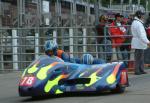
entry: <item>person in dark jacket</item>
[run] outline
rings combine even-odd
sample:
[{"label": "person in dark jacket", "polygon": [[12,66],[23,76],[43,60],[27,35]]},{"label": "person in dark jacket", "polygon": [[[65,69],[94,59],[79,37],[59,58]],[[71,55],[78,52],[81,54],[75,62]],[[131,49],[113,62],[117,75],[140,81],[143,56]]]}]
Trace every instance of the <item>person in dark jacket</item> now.
[{"label": "person in dark jacket", "polygon": [[[105,15],[101,15],[99,18],[99,23],[96,27],[97,35],[98,36],[97,39],[97,43],[100,44],[104,44],[102,45],[103,51],[104,52],[111,52],[112,51],[111,46],[111,42],[108,37],[105,36],[108,36],[108,32],[107,28],[105,28],[107,24],[108,20],[107,16]],[[110,53],[106,53],[106,58],[104,58],[108,61],[112,60],[111,59],[111,55],[113,54]],[[100,46],[98,46],[98,53],[100,50]],[[99,58],[101,58],[100,54],[99,53]],[[105,44],[108,44],[106,47]]]},{"label": "person in dark jacket", "polygon": [[146,20],[145,24],[146,28],[150,27],[150,11],[148,17]]}]

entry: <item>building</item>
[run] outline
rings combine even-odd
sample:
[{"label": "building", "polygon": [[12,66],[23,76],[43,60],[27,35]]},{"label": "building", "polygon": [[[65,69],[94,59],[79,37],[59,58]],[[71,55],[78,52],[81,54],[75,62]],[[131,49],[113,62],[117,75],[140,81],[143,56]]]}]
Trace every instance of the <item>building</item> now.
[{"label": "building", "polygon": [[[59,44],[60,48],[65,48],[66,52],[70,52],[71,48],[69,45],[70,41],[67,37],[69,37],[70,29],[71,27],[73,30],[73,36],[77,36],[77,38],[74,38],[73,42],[74,46],[73,47],[72,52],[80,52],[82,53],[85,46],[84,47],[79,45],[77,44],[83,44],[84,39],[82,38],[83,34],[83,28],[77,28],[80,26],[93,26],[95,19],[94,10],[93,5],[77,0],[79,1],[67,0],[0,0],[0,36],[1,34],[0,41],[0,47],[1,45],[0,54],[1,68],[9,69],[12,67],[17,69],[26,67],[36,56],[41,54],[44,53],[43,46],[45,40],[48,39],[53,39],[55,33],[57,36],[57,40]],[[19,66],[15,67],[13,66],[17,64],[14,62],[19,62]],[[93,35],[91,32],[90,34],[86,34],[89,35]],[[88,39],[88,41],[92,41],[90,40]]]}]

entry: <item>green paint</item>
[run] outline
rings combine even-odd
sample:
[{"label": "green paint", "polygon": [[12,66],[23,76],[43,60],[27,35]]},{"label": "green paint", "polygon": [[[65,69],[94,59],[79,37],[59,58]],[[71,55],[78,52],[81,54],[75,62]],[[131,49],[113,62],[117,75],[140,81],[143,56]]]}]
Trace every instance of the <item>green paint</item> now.
[{"label": "green paint", "polygon": [[91,74],[89,78],[91,78],[91,79],[89,84],[85,84],[86,86],[90,86],[94,84],[97,80],[101,79],[101,77],[98,77],[96,74],[98,73],[96,72],[92,74],[92,76]]},{"label": "green paint", "polygon": [[52,66],[53,65],[48,65],[48,66],[41,68],[39,72],[37,74],[37,78],[41,80],[44,80],[47,76],[47,72]]},{"label": "green paint", "polygon": [[46,85],[44,89],[46,91],[44,92],[49,92],[52,88],[53,86],[58,85],[58,81],[60,80],[61,76],[62,75],[59,76],[53,80],[51,81],[49,80]]},{"label": "green paint", "polygon": [[38,69],[36,66],[38,65],[36,64],[34,65],[30,68],[28,69],[28,73],[33,73],[37,71]]},{"label": "green paint", "polygon": [[56,94],[59,94],[64,93],[58,89],[56,90]]}]

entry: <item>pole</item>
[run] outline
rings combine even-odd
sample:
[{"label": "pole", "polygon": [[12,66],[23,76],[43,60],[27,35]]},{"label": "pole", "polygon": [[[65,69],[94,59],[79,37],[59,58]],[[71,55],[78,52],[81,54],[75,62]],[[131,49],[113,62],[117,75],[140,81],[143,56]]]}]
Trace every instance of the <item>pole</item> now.
[{"label": "pole", "polygon": [[17,43],[17,36],[18,38],[17,34],[17,30],[12,30],[12,39],[13,53],[13,68],[14,70],[18,70],[18,56]]},{"label": "pole", "polygon": [[39,21],[38,20],[37,26],[43,25],[42,24],[42,13],[43,9],[42,11],[43,6],[44,5],[42,5],[44,1],[43,2],[40,0],[36,1],[38,2],[37,7],[37,13]]},{"label": "pole", "polygon": [[85,14],[86,12],[87,19],[85,20],[87,20],[86,24],[90,24],[89,20],[90,16],[90,7],[89,0],[87,0],[86,10]]},{"label": "pole", "polygon": [[57,31],[54,30],[53,33],[53,41],[57,42]]},{"label": "pole", "polygon": [[39,56],[39,33],[35,33],[35,58],[36,60]]},{"label": "pole", "polygon": [[0,70],[4,70],[4,65],[3,58],[4,60],[3,55],[3,45],[2,47],[3,44],[3,38],[2,40],[3,36],[1,32],[0,33],[1,33],[0,36],[0,45],[2,46],[0,49],[1,52],[0,53],[1,53],[0,58],[1,63],[0,64]]},{"label": "pole", "polygon": [[109,8],[111,8],[112,2],[112,0],[110,0],[110,3]]},{"label": "pole", "polygon": [[138,11],[140,8],[140,0],[138,0]]},{"label": "pole", "polygon": [[146,14],[148,10],[148,6],[149,2],[150,1],[146,0]]},{"label": "pole", "polygon": [[[0,56],[0,62],[1,60],[0,66],[0,70],[4,70],[3,56],[3,47],[1,47],[0,50],[1,55]],[[1,19],[2,15],[1,17],[2,13],[2,5],[1,0],[0,1],[0,27],[2,27],[2,17]],[[1,32],[0,37],[0,45],[3,45],[3,41],[2,37],[3,39],[2,30],[0,30],[0,34]]]},{"label": "pole", "polygon": [[132,0],[129,0],[130,12],[132,9]]},{"label": "pole", "polygon": [[98,25],[99,23],[99,18],[98,20],[99,16],[99,7],[98,0],[97,0],[97,4],[96,1],[94,5],[95,13],[95,25]]},{"label": "pole", "polygon": [[57,18],[57,28],[60,24],[60,19],[59,19],[61,16],[61,7],[60,0],[56,0],[55,6],[55,10]]},{"label": "pole", "polygon": [[[1,0],[0,1],[0,20],[1,18],[2,12],[2,4]],[[2,23],[1,24],[1,20],[0,21],[0,27]]]},{"label": "pole", "polygon": [[129,5],[131,5],[132,4],[132,0],[129,0]]},{"label": "pole", "polygon": [[87,37],[86,33],[87,35],[86,28],[83,28],[83,53],[86,53],[87,52],[87,48],[86,43],[87,45],[87,40],[86,35]]},{"label": "pole", "polygon": [[25,1],[23,0],[17,0],[18,8],[18,26],[20,27],[21,26],[22,28],[23,24],[23,16],[25,13]]},{"label": "pole", "polygon": [[122,1],[119,3],[121,3],[122,13],[123,15],[123,4],[124,0],[120,0]]},{"label": "pole", "polygon": [[73,58],[73,29],[71,27],[69,30],[69,38],[70,50],[70,54],[71,52],[70,57]]}]

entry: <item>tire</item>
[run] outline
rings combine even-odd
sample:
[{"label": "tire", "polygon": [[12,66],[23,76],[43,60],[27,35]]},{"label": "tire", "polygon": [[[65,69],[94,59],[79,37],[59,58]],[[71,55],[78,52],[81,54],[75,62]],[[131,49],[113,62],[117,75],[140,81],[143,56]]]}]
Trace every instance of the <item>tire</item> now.
[{"label": "tire", "polygon": [[120,86],[122,85],[117,85],[115,89],[111,90],[113,93],[124,93],[126,88],[127,87]]}]

